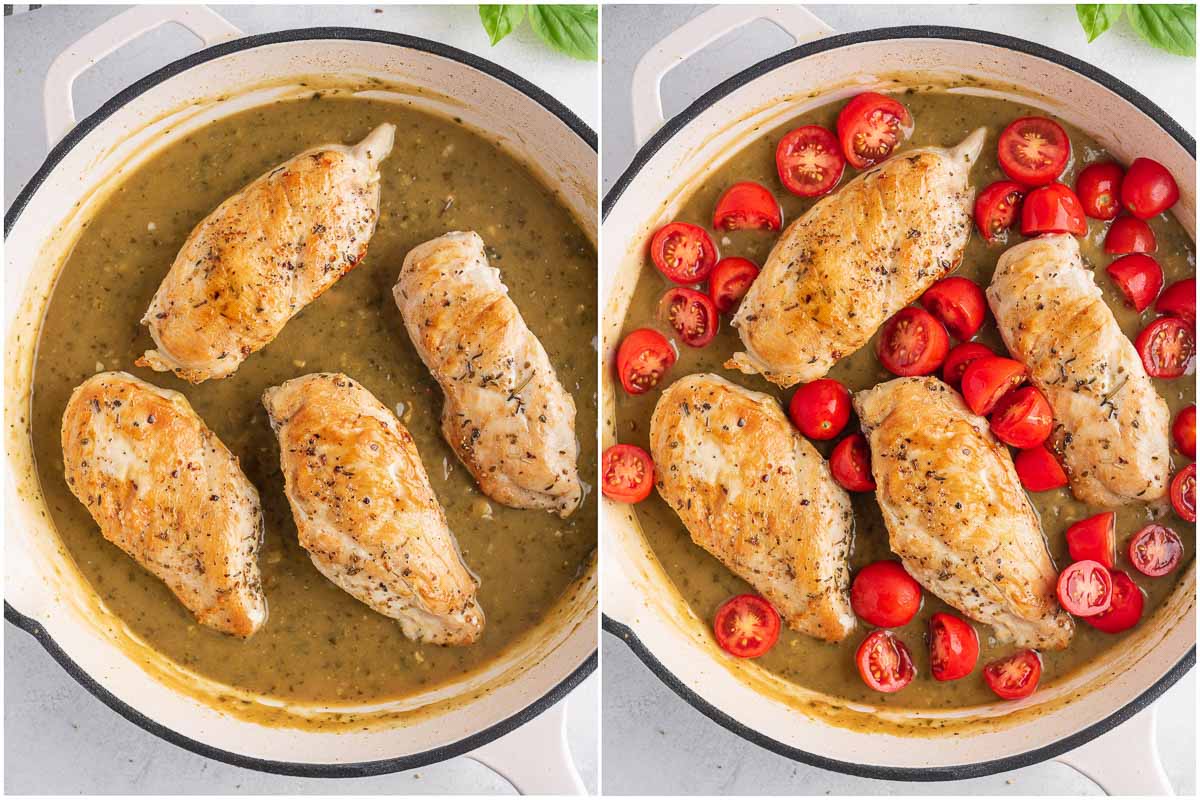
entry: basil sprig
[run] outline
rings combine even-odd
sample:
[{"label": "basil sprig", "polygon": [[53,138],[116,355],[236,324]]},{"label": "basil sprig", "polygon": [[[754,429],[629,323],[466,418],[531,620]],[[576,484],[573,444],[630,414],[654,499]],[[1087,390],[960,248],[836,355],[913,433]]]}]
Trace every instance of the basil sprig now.
[{"label": "basil sprig", "polygon": [[527,16],[531,27],[542,40],[556,51],[581,60],[597,60],[599,31],[598,7],[594,5],[479,5],[479,13],[482,24],[493,46],[510,34]]},{"label": "basil sprig", "polygon": [[1090,43],[1106,31],[1120,19],[1123,14],[1127,16],[1131,27],[1146,41],[1153,46],[1173,54],[1195,57],[1195,28],[1196,8],[1194,4],[1076,4],[1076,10],[1078,19]]}]

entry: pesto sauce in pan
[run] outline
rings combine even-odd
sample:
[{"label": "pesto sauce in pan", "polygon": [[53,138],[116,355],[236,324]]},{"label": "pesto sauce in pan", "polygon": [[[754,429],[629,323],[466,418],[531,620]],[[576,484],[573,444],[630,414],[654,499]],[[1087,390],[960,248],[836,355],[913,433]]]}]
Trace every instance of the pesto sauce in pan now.
[{"label": "pesto sauce in pan", "polygon": [[[544,345],[563,385],[576,401],[581,477],[595,474],[595,250],[563,205],[515,159],[464,126],[399,105],[361,99],[316,97],[252,109],[218,121],[167,147],[126,179],[95,213],[63,267],[43,323],[34,371],[33,440],[40,482],[57,530],[81,571],[110,609],[151,646],[197,672],[246,690],[298,701],[379,701],[423,691],[485,664],[543,618],[585,566],[595,546],[595,497],[565,520],[540,511],[510,509],[487,500],[439,434],[442,395],[409,341],[390,291],[408,249],[451,230],[477,230],[529,326]],[[411,433],[469,567],[482,579],[478,597],[488,620],[482,638],[472,646],[452,648],[416,644],[403,636],[397,623],[375,612],[320,575],[299,545],[279,466],[278,446],[259,398],[267,387],[315,371],[342,371],[361,382],[400,417]],[[128,370],[159,386],[179,390],[236,456],[261,495],[266,531],[260,559],[270,619],[254,637],[242,642],[198,625],[164,585],[105,539],[64,481],[59,429],[71,389],[99,370]],[[364,261],[288,323],[279,336],[227,378],[191,386],[171,375],[133,367],[133,361],[154,344],[139,320],[191,229],[223,200],[274,166],[313,145],[357,142],[382,121],[397,125],[395,148],[382,165],[381,218]]]},{"label": "pesto sauce in pan", "polygon": [[[981,675],[984,663],[1016,651],[1012,645],[996,645],[989,627],[976,624],[982,650],[975,673],[959,681],[940,683],[931,679],[925,633],[932,613],[953,610],[926,590],[922,609],[911,623],[895,631],[912,652],[918,677],[902,691],[891,695],[870,691],[858,676],[854,652],[871,627],[860,621],[857,631],[840,644],[830,644],[784,629],[777,646],[757,663],[797,684],[844,699],[914,708],[954,708],[995,701]],[[1118,511],[1118,568],[1126,571],[1149,596],[1142,626],[1171,590],[1195,555],[1194,527],[1173,514],[1168,501],[1155,507],[1133,504]],[[911,92],[901,97],[915,119],[915,132],[903,148],[954,145],[979,126],[988,128],[988,140],[970,175],[977,191],[1004,177],[996,158],[996,143],[1001,130],[1017,117],[1042,113],[1012,101],[932,92]],[[655,492],[636,508],[641,526],[663,567],[699,618],[710,621],[719,605],[731,595],[755,591],[693,542],[675,512]],[[774,147],[785,132],[803,124],[821,124],[833,131],[840,104],[817,108],[748,144],[688,199],[677,218],[711,230],[713,209],[722,192],[738,180],[755,180],[770,189],[782,204],[785,228],[816,202],[788,194],[778,179],[774,163]],[[724,314],[721,331],[707,347],[696,350],[676,341],[679,359],[658,389],[636,398],[617,390],[617,439],[649,449],[649,420],[662,388],[690,373],[714,372],[750,389],[769,393],[785,404],[795,389],[781,390],[764,379],[723,369],[722,363],[742,346]],[[1170,577],[1148,578],[1135,572],[1122,551],[1133,533],[1154,518],[1179,532],[1186,550],[1181,564]],[[1067,489],[1030,495],[1057,565],[1069,563],[1064,531],[1072,523],[1102,510],[1077,503]],[[1103,270],[1113,258],[1103,253],[1102,242],[1108,223],[1089,219],[1090,233],[1080,246],[1123,330],[1132,339],[1154,316],[1152,307],[1140,316],[1125,306],[1122,294]],[[875,560],[892,558],[882,517],[873,493],[851,493],[856,525],[850,565],[853,572]],[[1074,670],[1122,640],[1123,636],[1104,634],[1077,619],[1076,633],[1068,650],[1044,653],[1042,686]],[[1156,258],[1164,269],[1166,284],[1195,274],[1194,244],[1175,220],[1163,214],[1150,222],[1159,243]],[[647,260],[625,321],[623,334],[639,327],[654,327],[671,335],[670,327],[655,320],[656,303],[670,284]],[[893,378],[877,361],[874,341],[837,363],[829,374],[855,392]],[[1000,254],[1023,239],[1017,230],[1009,233],[1007,244],[988,245],[974,230],[957,273],[987,287]],[[762,267],[778,235],[763,230],[713,234],[721,256],[746,256]],[[1100,145],[1077,129],[1065,124],[1075,155],[1061,181],[1073,186],[1080,168],[1107,156]],[[1189,376],[1172,381],[1156,380],[1155,387],[1174,413],[1195,400],[1195,377]],[[1006,353],[990,312],[977,339],[1002,354]],[[827,459],[835,442],[813,442]],[[1176,470],[1189,461],[1171,450]],[[840,187],[858,174],[848,165]],[[846,430],[858,428],[854,417]]]}]

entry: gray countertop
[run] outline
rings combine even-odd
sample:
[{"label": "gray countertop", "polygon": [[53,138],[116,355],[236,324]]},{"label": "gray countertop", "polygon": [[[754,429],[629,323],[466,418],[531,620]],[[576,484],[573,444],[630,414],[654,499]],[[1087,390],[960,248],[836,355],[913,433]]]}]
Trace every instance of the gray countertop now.
[{"label": "gray countertop", "polygon": [[[514,793],[510,784],[484,766],[465,757],[398,774],[360,779],[321,780],[268,775],[212,761],[170,745],[126,721],[78,685],[32,638],[8,623],[4,624],[5,790],[7,794],[477,794]],[[599,117],[596,64],[572,60],[547,50],[526,26],[492,49],[473,6],[220,6],[217,11],[248,33],[318,26],[366,27],[402,32],[437,40],[486,57],[532,81],[566,104],[594,129]],[[7,208],[47,154],[41,111],[42,82],[51,59],[73,41],[125,8],[114,6],[50,6],[5,18],[5,204]],[[131,82],[199,48],[196,39],[182,29],[166,25],[107,57],[78,80],[74,94],[78,118],[83,118]],[[598,676],[592,675],[567,700],[568,740],[586,787],[595,792],[598,772]]]},{"label": "gray countertop", "polygon": [[[1003,794],[1073,795],[1102,793],[1094,783],[1064,764],[1047,763],[987,778],[936,784],[920,784],[862,779],[810,767],[776,755],[738,738],[691,707],[671,691],[615,636],[602,635],[603,689],[602,784],[605,794],[816,794],[849,795],[926,794],[998,795]],[[1195,62],[1148,48],[1122,22],[1089,46],[1070,6],[939,5],[809,5],[809,9],[839,32],[900,25],[931,24],[978,28],[1031,39],[1096,64],[1145,94],[1195,134]],[[614,183],[636,154],[631,118],[630,87],[634,66],[651,46],[683,22],[702,12],[707,6],[674,5],[664,6],[622,5],[603,8],[603,106],[602,167],[605,192]],[[787,35],[762,20],[724,38],[669,73],[663,81],[664,110],[668,119],[725,78],[792,45]],[[1159,751],[1167,774],[1178,795],[1196,794],[1195,729],[1196,678],[1194,669],[1157,702]]]}]

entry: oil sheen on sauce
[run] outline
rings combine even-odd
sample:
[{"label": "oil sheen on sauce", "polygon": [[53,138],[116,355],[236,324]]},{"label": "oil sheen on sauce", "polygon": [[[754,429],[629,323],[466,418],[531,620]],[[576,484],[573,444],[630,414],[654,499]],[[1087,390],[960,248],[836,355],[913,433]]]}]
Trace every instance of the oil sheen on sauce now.
[{"label": "oil sheen on sauce", "polygon": [[[544,345],[563,385],[576,401],[581,477],[595,472],[595,250],[585,234],[554,195],[514,158],[460,124],[388,102],[315,96],[240,112],[168,146],[125,180],[93,215],[64,265],[42,325],[34,372],[33,437],[39,480],[57,531],[84,576],[108,607],[153,648],[202,675],[251,692],[302,702],[357,703],[399,698],[432,688],[488,663],[543,619],[586,565],[595,547],[596,500],[592,497],[566,521],[543,512],[510,509],[486,500],[439,434],[442,395],[409,341],[390,291],[408,249],[451,230],[477,230],[529,326]],[[488,619],[483,637],[470,647],[446,648],[409,642],[395,622],[369,609],[320,575],[298,543],[280,472],[278,447],[260,400],[265,388],[316,370],[345,372],[371,390],[409,429],[467,563],[481,579],[479,598]],[[162,387],[179,390],[236,456],[262,498],[266,532],[260,560],[270,612],[266,626],[245,642],[199,626],[162,584],[106,540],[64,482],[59,427],[71,389],[98,370],[127,370]],[[228,378],[191,386],[172,376],[134,367],[132,362],[153,343],[138,321],[191,229],[219,203],[267,170],[307,148],[331,142],[355,143],[382,121],[397,125],[395,149],[382,164],[381,217],[365,260],[287,324],[279,336]]]},{"label": "oil sheen on sauce", "polygon": [[[784,629],[777,646],[757,663],[785,679],[836,698],[904,708],[952,709],[996,701],[980,674],[985,663],[1015,651],[1011,645],[997,645],[987,626],[977,625],[982,651],[975,673],[959,681],[940,683],[931,679],[925,633],[932,613],[953,610],[926,590],[922,609],[910,624],[894,631],[912,652],[918,675],[903,691],[891,695],[870,691],[859,678],[853,654],[869,629],[863,622],[844,643],[830,644]],[[1012,119],[1042,112],[1009,100],[913,90],[900,97],[915,118],[915,134],[903,147],[954,146],[976,127],[985,126],[990,134],[970,177],[977,191],[1004,177],[995,158],[998,135]],[[676,514],[655,492],[636,508],[641,527],[666,572],[698,617],[710,622],[718,606],[730,596],[754,590],[694,543]],[[738,180],[754,180],[769,188],[783,206],[785,228],[815,202],[793,196],[779,183],[774,164],[774,149],[784,133],[803,124],[821,124],[834,131],[839,104],[815,109],[749,143],[688,198],[677,219],[711,229],[713,208],[722,192]],[[1144,621],[1151,616],[1195,556],[1194,527],[1175,516],[1167,503],[1155,506],[1131,505],[1118,511],[1118,552],[1123,550],[1131,535],[1150,520],[1159,520],[1179,533],[1185,545],[1185,558],[1171,576],[1151,579],[1138,574],[1121,551],[1117,562],[1148,594]],[[726,371],[721,364],[742,346],[724,314],[720,332],[707,347],[696,350],[676,341],[679,358],[659,389],[692,372],[716,372],[750,389],[769,393],[785,404],[794,390],[782,391],[762,378]],[[1030,495],[1057,565],[1069,563],[1064,533],[1068,525],[1102,510],[1077,503],[1066,489]],[[1103,253],[1102,243],[1107,224],[1090,219],[1090,232],[1080,247],[1122,328],[1131,338],[1154,317],[1152,308],[1140,316],[1125,305],[1122,294],[1102,269],[1114,258]],[[882,517],[873,493],[851,494],[856,519],[851,571],[879,559],[892,558]],[[1166,284],[1195,274],[1195,245],[1175,219],[1162,215],[1150,221],[1159,242],[1155,257],[1163,267]],[[1124,637],[1101,633],[1079,620],[1071,646],[1065,651],[1044,653],[1043,685],[1072,672]],[[633,397],[617,389],[617,439],[649,449],[649,421],[660,390]],[[670,284],[647,260],[626,317],[623,333],[645,326],[671,332],[654,318],[657,302]],[[837,364],[828,374],[855,392],[894,377],[878,363],[873,341]],[[958,272],[986,287],[1003,250],[1023,240],[1017,231],[1008,233],[1008,243],[988,246],[974,230]],[[762,266],[778,235],[761,230],[714,234],[721,256],[745,256]],[[1072,186],[1081,167],[1107,157],[1101,145],[1077,129],[1064,124],[1073,144],[1073,159],[1061,181]],[[1155,387],[1174,413],[1195,400],[1194,375],[1171,381],[1155,380]],[[990,314],[977,340],[1004,354],[1002,343]],[[813,442],[827,458],[834,443]],[[1176,469],[1189,462],[1172,451]],[[858,174],[849,166],[840,186]]]}]

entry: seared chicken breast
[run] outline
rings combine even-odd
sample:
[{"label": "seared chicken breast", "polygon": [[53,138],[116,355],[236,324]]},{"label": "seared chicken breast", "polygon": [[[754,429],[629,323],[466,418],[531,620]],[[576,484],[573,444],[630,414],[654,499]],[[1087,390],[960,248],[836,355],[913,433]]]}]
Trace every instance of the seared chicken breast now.
[{"label": "seared chicken breast", "polygon": [[980,128],[953,149],[925,148],[902,152],[863,174],[819,202],[784,231],[732,320],[746,351],[736,353],[724,366],[749,374],[759,373],[780,387],[819,379],[841,358],[863,347],[881,324],[958,266],[970,234],[974,194],[967,180],[986,136]]},{"label": "seared chicken breast", "polygon": [[1134,346],[1120,328],[1092,275],[1081,259],[1077,240],[1068,234],[1031,239],[1007,250],[1001,257],[986,295],[1009,353],[1028,367],[1032,383],[1045,395],[1054,412],[1054,429],[1049,443],[1065,467],[1073,495],[1084,503],[1108,507],[1159,500],[1166,493],[1170,464],[1169,441],[1170,414],[1167,405],[1157,393]]},{"label": "seared chicken breast", "polygon": [[192,231],[143,317],[157,348],[146,352],[137,364],[171,372],[193,383],[231,375],[248,356],[269,344],[291,318],[362,260],[378,220],[380,196],[379,165],[393,147],[394,125],[382,124],[356,146],[325,145],[305,151],[267,173],[221,204]]},{"label": "seared chicken breast", "polygon": [[538,338],[529,330],[496,269],[489,265],[482,238],[473,232],[451,232],[409,251],[392,293],[419,356],[443,390],[442,433],[485,494],[500,503],[516,508],[549,510],[566,518],[580,505],[583,493],[577,470],[578,447],[574,427],[576,409],[572,397],[564,390]]},{"label": "seared chicken breast", "polygon": [[164,582],[201,624],[236,637],[248,637],[257,631],[268,618],[257,558],[264,531],[259,494],[243,473],[236,458],[196,414],[182,394],[158,388],[124,372],[104,372],[90,378],[74,390],[63,415],[62,444],[66,480],[72,492],[88,508],[103,536]]},{"label": "seared chicken breast", "polygon": [[651,447],[659,493],[681,518],[695,542],[748,582],[774,605],[790,628],[826,641],[841,641],[853,631],[856,622],[850,606],[848,557],[853,535],[853,515],[848,495],[834,480],[828,465],[815,448],[794,429],[774,397],[744,389],[716,375],[700,374],[686,377],[669,386],[658,401],[651,422]]},{"label": "seared chicken breast", "polygon": [[897,378],[855,395],[854,404],[869,442],[877,497],[889,533],[890,545],[910,574],[927,589],[975,621],[992,626],[998,641],[1042,649],[1064,649],[1073,635],[1073,620],[1056,602],[1057,575],[1037,517],[1021,485],[1007,448],[992,437],[986,419],[972,414],[956,391],[936,378]]},{"label": "seared chicken breast", "polygon": [[344,374],[308,374],[267,390],[262,399],[279,440],[286,494],[293,511],[300,543],[309,553],[315,566],[327,578],[372,609],[399,622],[404,635],[417,641],[448,645],[463,645],[476,641],[484,628],[484,615],[476,599],[477,581],[464,563],[411,436],[388,409],[367,390]]}]

